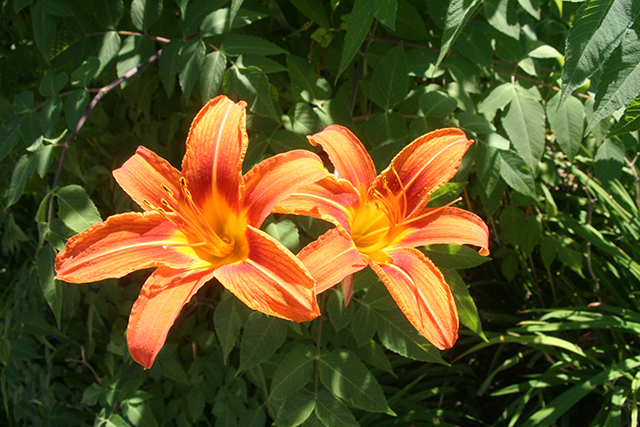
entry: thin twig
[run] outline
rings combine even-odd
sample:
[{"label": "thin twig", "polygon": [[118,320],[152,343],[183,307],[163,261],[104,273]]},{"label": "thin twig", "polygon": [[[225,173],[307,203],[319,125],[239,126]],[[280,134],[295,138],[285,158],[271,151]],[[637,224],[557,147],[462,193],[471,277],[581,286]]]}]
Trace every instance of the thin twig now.
[{"label": "thin twig", "polygon": [[[129,79],[141,71],[161,56],[162,48],[156,52],[156,53],[140,64],[132,69],[116,80],[100,89],[94,97],[85,112],[76,125],[72,133],[63,145],[63,149],[61,154],[57,171],[54,179],[52,188],[55,189],[58,185],[60,180],[67,151],[75,138],[85,123],[88,117],[97,104],[102,98],[105,95],[125,81]],[[52,196],[49,201],[48,222],[52,222],[53,216],[54,199]]]}]

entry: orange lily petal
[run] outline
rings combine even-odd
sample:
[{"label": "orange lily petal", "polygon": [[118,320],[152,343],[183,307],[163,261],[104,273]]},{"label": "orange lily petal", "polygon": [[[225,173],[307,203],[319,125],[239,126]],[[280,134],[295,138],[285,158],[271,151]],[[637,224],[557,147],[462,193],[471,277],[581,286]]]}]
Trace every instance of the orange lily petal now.
[{"label": "orange lily petal", "polygon": [[361,194],[365,194],[376,177],[376,171],[372,160],[365,148],[355,135],[348,129],[339,125],[332,125],[320,132],[308,137],[309,141],[314,145],[320,144],[329,157],[337,172],[338,177],[348,180],[359,190]]},{"label": "orange lily petal", "polygon": [[119,278],[133,271],[151,267],[164,266],[175,268],[188,268],[202,261],[188,244],[185,236],[169,221],[160,213],[152,211],[143,213],[127,213],[111,216],[104,222],[93,225],[83,232],[70,238],[65,249],[57,255],[55,264],[56,278],[71,283],[82,283],[98,281],[108,278]]},{"label": "orange lily petal", "polygon": [[146,281],[138,297],[133,306],[129,319],[127,338],[128,348],[133,359],[147,369],[151,367],[158,353],[164,344],[168,333],[183,307],[202,286],[214,276],[214,270],[175,270],[168,268],[157,268]]},{"label": "orange lily petal", "polygon": [[220,266],[215,272],[215,276],[223,285],[248,306],[253,309],[270,315],[298,322],[312,320],[320,314],[314,292],[314,281],[301,262],[279,242],[261,230],[248,226],[246,235],[248,247],[248,258],[240,263]]},{"label": "orange lily petal", "polygon": [[201,109],[192,122],[186,142],[186,150],[182,165],[182,172],[187,182],[188,187],[194,199],[199,206],[203,207],[210,198],[222,199],[234,212],[238,211],[242,183],[241,168],[248,141],[246,130],[246,104],[243,100],[236,104],[225,96],[218,96],[210,101]]},{"label": "orange lily petal", "polygon": [[287,199],[279,201],[272,212],[310,216],[328,221],[349,231],[349,208],[359,206],[361,198],[357,190],[348,180],[334,178],[332,174],[317,182],[301,187]]},{"label": "orange lily petal", "polygon": [[338,228],[330,230],[315,241],[311,243],[301,250],[297,257],[307,268],[316,281],[316,294],[322,293],[344,279],[345,277],[363,269],[367,264],[363,260],[350,237],[345,232]]},{"label": "orange lily petal", "polygon": [[153,152],[144,147],[140,146],[134,155],[125,162],[122,167],[113,171],[114,177],[123,190],[140,206],[145,210],[152,210],[151,206],[144,203],[145,199],[154,206],[162,206],[161,199],[167,197],[166,190],[163,190],[162,185],[178,198],[181,194],[179,181],[180,177],[180,172],[163,159]]},{"label": "orange lily petal", "polygon": [[248,213],[248,222],[255,227],[259,227],[277,202],[289,196],[302,186],[317,181],[328,175],[319,157],[310,151],[302,150],[294,150],[271,157],[252,168],[244,177],[245,183],[244,205]]},{"label": "orange lily petal", "polygon": [[[437,208],[423,210],[424,217],[410,223],[412,231],[401,240],[397,245],[411,247],[439,244],[473,245],[481,248],[480,255],[489,255],[489,231],[487,226],[481,218],[471,212],[461,209],[448,207],[444,209]],[[428,211],[435,211],[432,215],[427,215]]]},{"label": "orange lily petal", "polygon": [[406,217],[418,212],[426,206],[429,196],[438,188],[454,176],[458,169],[463,156],[473,141],[467,139],[464,131],[454,128],[447,128],[430,132],[418,138],[402,150],[391,162],[390,166],[381,173],[373,184],[374,188],[384,195],[388,194],[387,187],[395,196],[402,196],[406,207]]},{"label": "orange lily petal", "polygon": [[406,248],[396,248],[388,252],[393,262],[388,265],[381,265],[369,259],[369,264],[383,281],[397,304],[415,328],[436,347],[442,350],[452,347],[457,339],[459,326],[457,311],[453,295],[441,272],[436,268],[432,262],[416,249]]}]

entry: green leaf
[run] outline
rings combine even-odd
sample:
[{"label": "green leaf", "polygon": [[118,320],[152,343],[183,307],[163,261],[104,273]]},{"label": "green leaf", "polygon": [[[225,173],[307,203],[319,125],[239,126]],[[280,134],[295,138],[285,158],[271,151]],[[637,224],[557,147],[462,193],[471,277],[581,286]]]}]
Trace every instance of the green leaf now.
[{"label": "green leaf", "polygon": [[621,176],[624,165],[624,161],[625,155],[623,147],[612,140],[606,139],[603,144],[599,147],[597,152],[593,160],[593,166],[596,177],[602,182],[605,183],[611,180],[617,179]]},{"label": "green leaf", "polygon": [[522,8],[526,10],[531,16],[538,20],[540,19],[541,7],[539,0],[518,0],[518,2]]},{"label": "green leaf", "polygon": [[128,418],[135,427],[156,427],[158,424],[152,410],[150,403],[147,401],[142,401],[135,403],[125,400],[123,403],[123,409]]},{"label": "green leaf", "polygon": [[152,55],[154,51],[153,41],[149,37],[129,36],[125,40],[121,48],[118,53],[118,59],[116,67],[118,77],[121,77],[134,68],[138,66]]},{"label": "green leaf", "polygon": [[227,56],[235,56],[250,53],[266,56],[287,53],[287,51],[279,46],[262,38],[247,35],[233,34],[226,38],[220,46],[220,50]]},{"label": "green leaf", "polygon": [[229,18],[228,23],[229,21],[228,29],[230,30],[232,29],[232,25],[239,10],[244,0],[232,0],[230,9]]},{"label": "green leaf", "polygon": [[[399,112],[392,112],[388,113],[374,113],[367,121],[365,130],[367,139],[375,148],[385,146],[390,144],[394,146],[404,146],[407,139],[407,128],[405,119]],[[387,147],[385,151],[386,156],[389,160],[395,153]]]},{"label": "green leaf", "polygon": [[543,263],[547,268],[549,267],[555,258],[561,248],[561,243],[557,239],[550,235],[545,235],[542,239],[540,243],[540,252]]},{"label": "green leaf", "polygon": [[331,26],[329,22],[325,8],[325,3],[321,0],[291,0],[291,2],[294,6],[297,9],[303,14],[323,28],[330,28]]},{"label": "green leaf", "polygon": [[287,219],[272,223],[265,228],[265,232],[278,240],[288,249],[294,253],[297,253],[300,246],[300,236],[296,225],[290,220]]},{"label": "green leaf", "polygon": [[271,118],[276,121],[279,121],[271,96],[268,79],[264,73],[255,67],[243,68],[234,67],[229,70],[227,84],[228,92],[232,98],[245,100],[248,104],[249,110],[253,113]]},{"label": "green leaf", "polygon": [[193,0],[186,2],[186,6],[180,6],[181,14],[180,29],[183,36],[189,38],[197,32],[206,19],[207,15],[212,13],[227,2],[224,0]]},{"label": "green leaf", "polygon": [[93,3],[94,14],[100,24],[111,30],[116,30],[119,23],[123,15],[124,9],[123,0],[104,0]]},{"label": "green leaf", "polygon": [[322,355],[319,360],[319,373],[321,382],[335,395],[356,407],[371,412],[382,412],[391,415],[395,415],[388,406],[382,390],[375,378],[360,360],[351,352],[344,350],[337,350],[328,354]]},{"label": "green leaf", "polygon": [[295,427],[301,424],[308,419],[316,406],[315,395],[306,389],[302,389],[295,393],[290,395],[278,411],[274,424],[275,426],[282,427]]},{"label": "green leaf", "polygon": [[45,0],[38,0],[31,10],[30,17],[35,41],[38,48],[45,61],[49,62],[51,50],[56,34],[56,26],[55,21],[51,15],[45,10]]},{"label": "green leaf", "polygon": [[287,321],[257,312],[252,312],[245,327],[242,337],[240,351],[240,362],[239,371],[244,371],[261,363],[273,355],[284,342],[287,334]]},{"label": "green leaf", "polygon": [[459,34],[459,39],[455,46],[455,49],[473,62],[486,68],[491,68],[493,56],[492,42],[487,33],[487,32],[474,28]]},{"label": "green leaf", "polygon": [[47,99],[44,104],[42,104],[40,120],[41,124],[41,128],[43,136],[49,138],[53,132],[62,109],[62,102],[58,96],[54,96]]},{"label": "green leaf", "polygon": [[206,51],[206,48],[201,38],[185,45],[181,50],[179,60],[179,65],[180,69],[179,74],[179,82],[186,100],[190,98],[191,92],[200,74]]},{"label": "green leaf", "polygon": [[496,187],[500,179],[501,161],[500,154],[498,149],[487,144],[479,144],[476,149],[476,167],[479,179],[478,181],[487,197],[491,195]]},{"label": "green leaf", "polygon": [[495,115],[497,110],[503,110],[513,99],[515,95],[512,83],[504,83],[492,89],[484,100],[482,100],[478,106],[478,112],[487,115],[492,119]]},{"label": "green leaf", "polygon": [[98,78],[102,73],[110,64],[113,59],[116,58],[121,47],[121,42],[120,35],[113,31],[108,31],[98,41],[96,45],[96,56],[100,61],[100,66],[93,77]]},{"label": "green leaf", "polygon": [[31,145],[43,134],[41,125],[41,121],[38,113],[34,110],[27,113],[22,116],[21,125],[21,136],[27,145]]},{"label": "green leaf", "polygon": [[131,21],[138,30],[147,32],[146,31],[153,26],[160,16],[163,6],[163,0],[133,0],[131,6]]},{"label": "green leaf", "polygon": [[236,61],[236,65],[240,68],[247,68],[252,66],[258,68],[266,74],[287,71],[287,67],[284,66],[278,62],[266,57],[251,53],[247,53],[249,54],[244,54],[238,57]]},{"label": "green leaf", "polygon": [[613,52],[604,65],[599,81],[595,99],[594,111],[591,116],[585,133],[587,133],[603,119],[630,103],[640,92],[640,36],[638,32],[640,28],[640,21],[627,30],[624,37],[618,47]]},{"label": "green leaf", "polygon": [[99,212],[89,197],[85,189],[77,185],[69,185],[58,189],[55,193],[58,200],[58,204],[59,208],[58,215],[63,222],[71,229],[78,233],[83,231],[90,226],[94,224],[102,221]]},{"label": "green leaf", "polygon": [[85,88],[74,90],[65,101],[64,109],[65,111],[65,117],[69,128],[74,129],[80,119],[85,113],[89,100],[89,93]]},{"label": "green leaf", "polygon": [[640,94],[635,99],[631,101],[624,113],[616,125],[607,136],[610,137],[627,133],[633,132],[640,129]]},{"label": "green leaf", "polygon": [[514,96],[504,117],[502,122],[512,144],[535,176],[539,161],[543,154],[545,141],[545,120],[544,111],[538,99],[528,91],[518,84],[512,86],[514,92]]},{"label": "green leaf", "polygon": [[425,22],[420,13],[410,2],[403,0],[397,0],[397,6],[395,24],[395,30],[393,30],[389,27],[386,28],[396,37],[401,40],[423,40],[429,38],[429,32],[426,27]]},{"label": "green leaf", "polygon": [[457,107],[457,100],[439,91],[430,91],[432,92],[427,92],[420,96],[419,102],[420,108],[425,116],[426,117],[443,117],[452,113]]},{"label": "green leaf", "polygon": [[409,84],[408,68],[403,45],[402,43],[389,51],[375,68],[372,75],[371,83],[371,87],[369,95],[373,102],[386,111],[403,101],[408,92]]},{"label": "green leaf", "polygon": [[39,249],[36,255],[36,263],[38,275],[40,281],[40,285],[46,300],[54,314],[58,329],[61,325],[61,317],[64,294],[63,284],[59,281],[54,279],[55,275],[54,267],[56,252],[51,245],[46,244]]},{"label": "green leaf", "polygon": [[0,129],[0,160],[2,160],[6,155],[10,153],[13,148],[18,142],[20,140],[21,132],[20,124],[21,122],[21,116],[17,114],[13,114],[9,119],[5,121]]},{"label": "green leaf", "polygon": [[306,353],[307,349],[303,346],[299,345],[289,352],[278,366],[272,380],[269,399],[285,399],[305,386],[313,376],[315,360],[307,357]]},{"label": "green leaf", "polygon": [[556,420],[572,408],[583,398],[588,394],[605,383],[615,383],[615,380],[623,376],[629,376],[635,374],[640,363],[640,356],[628,358],[617,364],[607,368],[595,375],[575,385],[568,390],[564,392],[535,413],[521,426],[524,427],[548,427],[555,423]]},{"label": "green leaf", "polygon": [[405,357],[431,363],[445,363],[441,356],[439,351],[421,335],[414,328],[399,309],[393,309],[378,312],[377,332],[381,342],[386,348]]},{"label": "green leaf", "polygon": [[36,156],[31,154],[26,154],[21,156],[16,165],[12,173],[11,179],[8,190],[6,194],[6,208],[10,207],[18,201],[22,195],[27,181],[30,180],[37,167]]},{"label": "green leaf", "polygon": [[380,21],[383,25],[391,29],[391,30],[395,30],[396,25],[396,16],[398,4],[397,0],[372,0],[372,5],[374,17]]},{"label": "green leaf", "polygon": [[287,55],[287,67],[291,81],[291,91],[297,99],[310,103],[316,104],[322,101],[329,99],[331,95],[331,88],[327,80],[318,75],[312,64],[302,58],[292,55]]},{"label": "green leaf", "polygon": [[107,427],[130,427],[130,424],[123,419],[119,414],[115,413],[111,413],[107,419],[104,419],[104,426]]},{"label": "green leaf", "polygon": [[359,347],[364,345],[371,341],[377,329],[377,317],[376,312],[371,309],[368,305],[363,304],[358,307],[351,322],[351,327]]},{"label": "green leaf", "polygon": [[220,302],[217,306],[214,313],[214,328],[221,345],[223,353],[223,357],[225,361],[231,351],[235,346],[238,337],[243,324],[236,307],[236,298],[229,292],[225,292]]},{"label": "green leaf", "polygon": [[202,102],[205,103],[216,95],[222,81],[227,62],[227,60],[224,54],[220,52],[211,52],[205,56],[201,67],[200,82],[200,94]]},{"label": "green leaf", "polygon": [[164,45],[162,49],[162,53],[159,59],[159,72],[161,80],[169,98],[173,94],[176,76],[180,68],[180,52],[184,43],[181,39],[175,39]]},{"label": "green leaf", "polygon": [[283,124],[286,130],[304,136],[312,134],[320,130],[321,126],[320,121],[318,116],[308,103],[298,102],[288,113],[288,115],[282,117]]},{"label": "green leaf", "polygon": [[438,67],[448,52],[454,42],[477,8],[482,2],[479,0],[451,0],[448,5],[442,38],[442,42],[439,55],[435,67]]},{"label": "green leaf", "polygon": [[355,0],[353,9],[347,22],[346,33],[338,72],[336,79],[341,75],[356,55],[364,41],[374,19],[372,10],[370,6],[370,0]]},{"label": "green leaf", "polygon": [[58,94],[62,89],[65,85],[68,79],[66,73],[62,72],[54,76],[52,71],[47,71],[43,76],[40,82],[39,88],[39,92],[41,96],[46,97],[54,96]]},{"label": "green leaf", "polygon": [[340,331],[350,323],[354,313],[354,309],[351,303],[348,308],[345,308],[344,303],[344,294],[341,292],[331,292],[327,301],[326,309],[330,320],[336,332]]},{"label": "green leaf", "polygon": [[316,394],[315,405],[315,413],[320,421],[326,426],[337,427],[359,427],[358,423],[353,415],[347,407],[342,402],[335,398],[332,394],[325,390],[321,390]]},{"label": "green leaf", "polygon": [[440,269],[463,269],[472,268],[491,260],[491,258],[480,255],[478,251],[467,246],[448,244],[439,244],[426,247],[426,254]]},{"label": "green leaf", "polygon": [[71,75],[71,85],[75,87],[87,87],[96,74],[100,68],[100,61],[96,56],[91,56],[83,62]]},{"label": "green leaf", "polygon": [[484,3],[484,12],[488,22],[496,29],[502,33],[517,40],[519,39],[520,31],[520,26],[514,2],[509,0],[486,0]]},{"label": "green leaf", "polygon": [[633,23],[640,10],[635,0],[592,0],[585,3],[577,12],[567,38],[565,53],[565,61],[562,73],[562,97],[559,104],[562,105],[572,92],[580,86],[602,66],[624,38],[626,31]]},{"label": "green leaf", "polygon": [[563,105],[559,106],[561,95],[557,94],[547,102],[546,111],[550,126],[558,144],[570,161],[573,161],[579,150],[582,139],[584,125],[585,113],[583,104],[576,97],[569,97]]},{"label": "green leaf", "polygon": [[21,10],[30,5],[34,0],[14,0],[13,3],[14,8],[14,12],[17,13]]},{"label": "green leaf", "polygon": [[[222,8],[210,13],[204,17],[200,26],[200,36],[220,35],[228,32],[230,23],[232,10],[228,8]],[[238,28],[252,24],[252,23],[268,16],[267,14],[259,12],[240,9],[231,22],[231,29]]]},{"label": "green leaf", "polygon": [[535,198],[535,188],[533,176],[529,167],[517,153],[509,150],[499,150],[500,156],[500,172],[501,176],[510,187],[524,195]]},{"label": "green leaf", "polygon": [[479,134],[489,134],[494,133],[496,129],[491,122],[487,120],[484,116],[463,111],[457,113],[455,115],[459,123],[459,127],[465,130]]},{"label": "green leaf", "polygon": [[476,306],[472,298],[469,293],[467,286],[461,276],[454,270],[443,269],[442,272],[445,276],[446,281],[449,285],[454,296],[455,301],[460,321],[463,325],[483,339],[486,340],[482,327],[478,311]]},{"label": "green leaf", "polygon": [[202,386],[198,387],[192,387],[188,394],[187,399],[187,405],[189,409],[190,418],[193,422],[197,422],[202,415],[205,407],[205,396],[204,391]]}]

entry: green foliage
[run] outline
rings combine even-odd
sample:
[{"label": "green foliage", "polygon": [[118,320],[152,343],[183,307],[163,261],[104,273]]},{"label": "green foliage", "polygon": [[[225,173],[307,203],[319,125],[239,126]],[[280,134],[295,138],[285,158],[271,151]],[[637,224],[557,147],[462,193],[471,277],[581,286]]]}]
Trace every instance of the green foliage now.
[{"label": "green foliage", "polygon": [[[116,0],[85,2],[69,0],[15,0],[2,2],[3,43],[0,52],[0,161],[6,171],[0,179],[1,278],[0,385],[3,402],[0,425],[186,426],[191,425],[292,426],[475,425],[633,425],[638,422],[640,306],[640,179],[638,168],[640,116],[638,2],[634,0],[541,1],[473,0],[416,1],[226,0]],[[178,166],[191,120],[201,104],[220,93],[248,102],[249,147],[246,168],[277,152],[313,148],[304,137],[337,122],[350,128],[366,145],[379,171],[412,139],[438,127],[459,126],[475,141],[454,179],[431,197],[430,206],[443,206],[462,195],[459,205],[480,215],[490,225],[492,260],[465,246],[433,245],[423,250],[442,271],[454,294],[461,323],[460,338],[454,349],[441,353],[413,329],[378,278],[367,269],[354,276],[354,294],[347,308],[338,287],[319,296],[324,316],[300,326],[253,312],[213,281],[202,289],[180,315],[152,369],[144,370],[129,357],[125,339],[127,318],[147,273],[93,284],[71,285],[55,280],[54,259],[69,237],[112,214],[136,209],[110,175],[142,144]],[[264,229],[295,253],[330,227],[319,220],[276,216],[269,219]]]}]

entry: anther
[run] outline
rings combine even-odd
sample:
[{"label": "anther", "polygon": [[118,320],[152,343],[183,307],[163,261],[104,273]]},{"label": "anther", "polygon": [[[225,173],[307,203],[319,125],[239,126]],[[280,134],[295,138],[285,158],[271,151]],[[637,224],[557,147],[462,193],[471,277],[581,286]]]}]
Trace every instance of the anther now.
[{"label": "anther", "polygon": [[164,193],[165,193],[171,197],[173,197],[173,193],[168,187],[168,186],[163,183],[160,186]]}]

